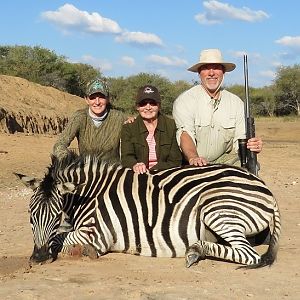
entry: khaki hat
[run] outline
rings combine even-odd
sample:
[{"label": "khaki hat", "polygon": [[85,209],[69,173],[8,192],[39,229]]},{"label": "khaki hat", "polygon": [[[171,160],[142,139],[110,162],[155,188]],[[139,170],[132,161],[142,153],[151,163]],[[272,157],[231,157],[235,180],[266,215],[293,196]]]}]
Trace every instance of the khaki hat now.
[{"label": "khaki hat", "polygon": [[88,97],[92,95],[93,94],[97,93],[101,93],[103,95],[107,98],[109,97],[109,91],[108,87],[106,83],[103,79],[97,78],[89,83],[87,87],[86,94]]},{"label": "khaki hat", "polygon": [[194,72],[198,72],[199,67],[200,67],[207,64],[220,64],[225,67],[225,72],[229,72],[234,70],[236,66],[234,63],[224,62],[221,52],[219,49],[207,49],[202,51],[201,50],[199,62],[188,68],[188,71]]},{"label": "khaki hat", "polygon": [[139,88],[136,100],[136,104],[138,104],[144,100],[153,100],[160,104],[161,100],[159,92],[157,88],[151,85],[146,85],[140,88]]}]

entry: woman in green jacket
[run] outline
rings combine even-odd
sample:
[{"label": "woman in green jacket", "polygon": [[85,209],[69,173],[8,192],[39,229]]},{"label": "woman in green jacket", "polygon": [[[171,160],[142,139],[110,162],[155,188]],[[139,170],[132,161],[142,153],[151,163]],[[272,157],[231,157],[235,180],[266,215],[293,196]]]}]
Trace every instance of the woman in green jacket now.
[{"label": "woman in green jacket", "polygon": [[174,167],[180,166],[182,162],[182,156],[176,140],[176,128],[174,120],[167,117],[160,112],[160,107],[161,99],[157,88],[151,85],[146,85],[139,89],[136,101],[136,108],[139,114],[134,122],[123,125],[121,133],[121,162],[124,167],[132,168],[134,172],[140,174],[144,173],[148,170],[156,171]]}]

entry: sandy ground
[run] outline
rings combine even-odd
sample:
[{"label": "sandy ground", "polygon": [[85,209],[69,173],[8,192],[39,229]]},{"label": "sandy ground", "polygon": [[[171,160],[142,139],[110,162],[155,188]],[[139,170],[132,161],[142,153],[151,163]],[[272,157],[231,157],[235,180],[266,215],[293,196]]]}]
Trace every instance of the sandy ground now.
[{"label": "sandy ground", "polygon": [[[17,181],[12,172],[17,172],[42,177],[49,162],[49,154],[57,137],[44,136],[8,135],[0,134],[0,299],[83,299],[300,299],[300,233],[300,120],[296,122],[270,121],[258,120],[256,124],[258,134],[264,138],[264,150],[259,156],[261,167],[260,175],[267,183],[277,198],[281,209],[283,227],[278,258],[273,267],[254,270],[236,270],[236,264],[220,261],[206,260],[189,269],[185,268],[183,258],[172,259],[139,257],[122,254],[108,254],[96,260],[85,258],[60,258],[54,263],[29,268],[28,259],[32,251],[32,238],[27,209],[31,191]],[[266,248],[261,245],[258,252],[263,252]]]}]

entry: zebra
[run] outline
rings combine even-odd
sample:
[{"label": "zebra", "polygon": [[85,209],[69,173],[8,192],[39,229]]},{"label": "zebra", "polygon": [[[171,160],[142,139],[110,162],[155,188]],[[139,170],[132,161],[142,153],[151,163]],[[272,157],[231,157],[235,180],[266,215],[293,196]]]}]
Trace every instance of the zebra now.
[{"label": "zebra", "polygon": [[[153,257],[185,257],[187,268],[206,258],[219,259],[236,263],[245,268],[257,268],[273,264],[277,256],[281,225],[280,215],[278,205],[270,190],[262,180],[242,168],[225,165],[215,164],[199,167],[178,167],[153,173],[136,174],[131,169],[101,161],[92,156],[74,157],[75,154],[70,154],[61,161],[54,156],[46,174],[42,180],[15,173],[23,183],[34,190],[29,204],[30,220],[33,233],[34,247],[30,262],[35,263],[56,260],[60,252],[72,253],[72,249],[76,249],[83,255],[97,258],[109,252],[120,252]],[[260,256],[248,239],[266,230],[271,231],[267,252]],[[71,218],[73,229],[69,232],[58,232],[63,213]],[[212,232],[217,240],[213,241],[204,238],[207,231]]]}]

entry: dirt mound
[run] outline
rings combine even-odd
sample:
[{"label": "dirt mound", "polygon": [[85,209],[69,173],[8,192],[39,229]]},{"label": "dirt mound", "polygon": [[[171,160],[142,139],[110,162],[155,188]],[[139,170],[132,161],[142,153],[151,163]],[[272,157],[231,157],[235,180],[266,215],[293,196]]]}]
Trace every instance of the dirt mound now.
[{"label": "dirt mound", "polygon": [[68,117],[77,109],[84,107],[84,102],[82,98],[63,92],[51,87],[47,87],[34,83],[28,81],[22,78],[3,75],[0,75],[0,133],[12,133],[19,132],[28,133],[57,134],[61,132],[68,120]]}]

